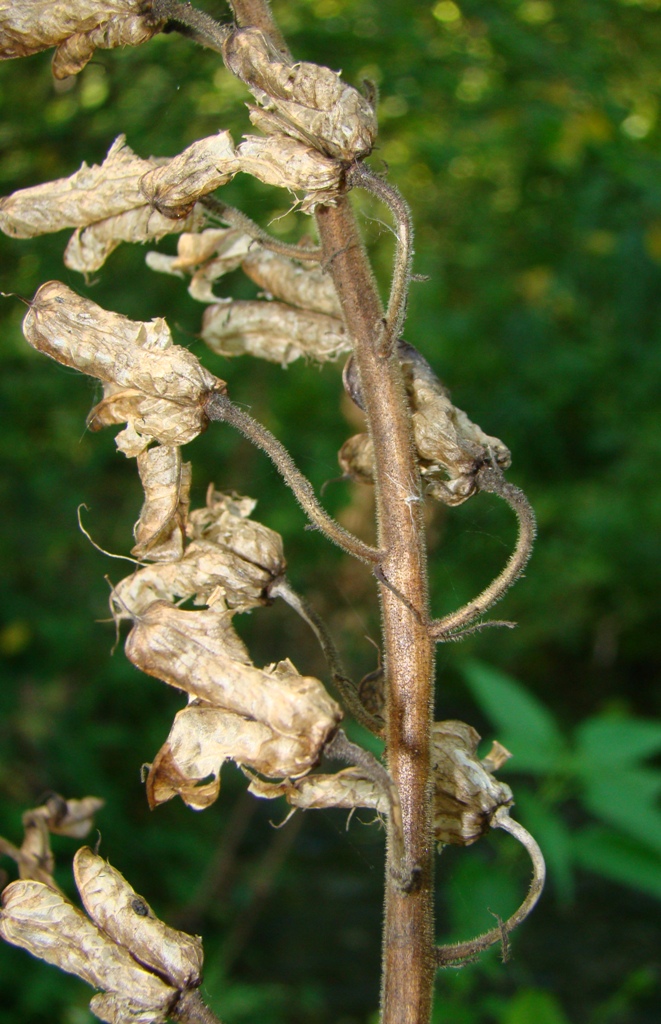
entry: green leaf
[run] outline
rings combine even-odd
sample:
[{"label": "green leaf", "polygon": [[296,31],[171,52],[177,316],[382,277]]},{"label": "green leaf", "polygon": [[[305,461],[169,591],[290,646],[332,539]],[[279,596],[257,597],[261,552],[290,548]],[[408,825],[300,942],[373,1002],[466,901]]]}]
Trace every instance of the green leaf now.
[{"label": "green leaf", "polygon": [[592,871],[661,899],[661,856],[651,851],[640,843],[600,826],[591,826],[573,835],[573,850],[576,863],[587,870]]},{"label": "green leaf", "polygon": [[536,989],[525,989],[518,992],[516,996],[511,1000],[505,1012],[499,1020],[499,1024],[569,1024],[569,1021],[557,998],[547,991]]},{"label": "green leaf", "polygon": [[583,804],[591,813],[655,850],[661,854],[661,813],[657,805],[658,796],[661,791],[661,772],[651,770],[613,767],[598,774],[583,775],[584,787],[582,797]]},{"label": "green leaf", "polygon": [[576,729],[577,751],[578,758],[587,764],[600,765],[624,764],[643,759],[661,751],[661,721],[630,718],[619,718],[601,716],[588,718]]},{"label": "green leaf", "polygon": [[557,769],[559,762],[567,756],[567,744],[550,711],[515,680],[483,663],[469,659],[460,666],[475,699],[497,728],[497,739],[506,746],[514,756],[511,769],[536,773],[547,773]]}]

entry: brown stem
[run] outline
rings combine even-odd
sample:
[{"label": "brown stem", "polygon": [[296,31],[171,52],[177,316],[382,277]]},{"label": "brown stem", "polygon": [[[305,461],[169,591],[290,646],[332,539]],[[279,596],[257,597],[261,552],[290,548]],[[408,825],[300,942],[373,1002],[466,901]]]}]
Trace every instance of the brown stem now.
[{"label": "brown stem", "polygon": [[432,957],[433,845],[431,823],[430,738],[433,671],[433,641],[428,634],[426,564],[420,502],[407,502],[406,498],[420,494],[418,466],[413,454],[410,415],[399,362],[395,355],[381,352],[383,312],[372,275],[347,199],[341,199],[336,206],[319,209],[317,216],[318,229],[354,347],[354,357],[375,454],[375,483],[379,547],[386,551],[380,566],[388,585],[379,585],[383,621],[386,680],[387,753],[389,773],[400,794],[406,863],[416,869],[416,885],[408,892],[397,882],[397,848],[393,827],[389,833],[384,935],[383,939],[382,1024],[425,1024],[430,1018],[434,967]]},{"label": "brown stem", "polygon": [[231,31],[230,27],[221,25],[206,13],[193,7],[190,3],[181,3],[176,0],[152,0],[152,14],[156,20],[167,19],[171,27],[202,45],[206,47],[222,53],[223,45]]},{"label": "brown stem", "polygon": [[220,1020],[204,1002],[198,990],[194,989],[184,992],[177,1003],[175,1009],[169,1013],[169,1018],[181,1024],[221,1024]]},{"label": "brown stem", "polygon": [[206,404],[206,414],[210,420],[229,423],[238,430],[248,439],[268,455],[310,519],[328,539],[356,558],[369,563],[379,562],[382,552],[360,541],[341,526],[325,511],[319,503],[311,483],[298,470],[287,450],[270,431],[229,400],[228,396],[214,391],[208,398]]},{"label": "brown stem", "polygon": [[[386,902],[383,947],[382,1024],[427,1024],[430,1018],[434,972],[433,949],[433,840],[431,814],[430,736],[431,732],[434,643],[429,634],[426,556],[420,501],[407,502],[406,497],[421,495],[419,468],[414,453],[409,406],[406,399],[401,366],[394,353],[378,351],[383,312],[372,272],[348,201],[342,196],[334,207],[321,207],[315,214],[321,243],[354,345],[354,354],[375,454],[375,484],[380,562],[389,586],[379,585],[383,624],[386,678],[387,752],[389,773],[400,795],[405,861],[416,869],[416,884],[407,891],[396,881],[400,860],[394,825],[389,819],[386,882]],[[280,39],[264,0],[230,0],[239,25],[257,24],[278,46]]]},{"label": "brown stem", "polygon": [[436,965],[441,966],[470,961],[476,957],[478,953],[499,942],[503,943],[504,960],[506,954],[508,937],[512,930],[526,918],[536,905],[544,887],[546,869],[544,859],[539,845],[525,828],[511,818],[507,807],[500,807],[495,813],[491,822],[492,828],[500,828],[508,832],[524,845],[530,856],[533,868],[533,876],[525,899],[515,913],[506,922],[500,922],[497,927],[469,941],[437,947],[435,951]]},{"label": "brown stem", "polygon": [[255,27],[260,29],[286,58],[291,57],[286,43],[271,13],[269,0],[228,0],[234,13],[236,21],[239,27]]},{"label": "brown stem", "polygon": [[475,478],[480,490],[496,494],[508,503],[517,516],[519,530],[515,549],[503,570],[475,599],[456,611],[430,624],[430,635],[437,641],[453,640],[498,601],[522,574],[531,555],[536,533],[536,522],[534,512],[524,492],[507,481],[500,470],[492,467],[483,467]]}]

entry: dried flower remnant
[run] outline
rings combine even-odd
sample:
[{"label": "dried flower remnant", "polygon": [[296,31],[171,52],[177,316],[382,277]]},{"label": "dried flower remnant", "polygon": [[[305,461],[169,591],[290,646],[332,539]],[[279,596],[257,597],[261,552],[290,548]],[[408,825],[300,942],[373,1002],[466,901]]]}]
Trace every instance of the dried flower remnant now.
[{"label": "dried flower remnant", "polygon": [[199,986],[201,979],[203,953],[200,939],[170,927],[157,918],[145,900],[136,893],[119,871],[86,846],[76,852],[74,860],[74,873],[76,884],[86,911],[99,928],[120,946],[129,950],[133,958],[146,968],[155,972],[179,990]]},{"label": "dried flower remnant", "polygon": [[252,499],[218,493],[211,487],[208,493],[206,506],[189,514],[186,529],[188,536],[193,539],[186,547],[181,558],[154,566],[147,566],[122,580],[113,590],[111,605],[115,618],[137,617],[156,600],[164,600],[172,602],[194,598],[196,604],[214,604],[221,598],[230,609],[245,611],[271,601],[268,592],[273,582],[282,576],[286,566],[281,537],[276,532],[249,518],[256,503]]},{"label": "dried flower remnant", "polygon": [[250,237],[235,228],[208,228],[198,233],[183,233],[178,240],[177,255],[173,256],[158,252],[148,252],[145,259],[148,266],[155,271],[174,275],[183,278],[187,272],[192,275],[188,290],[192,298],[205,303],[216,303],[220,300],[211,289],[214,281],[238,268],[254,243]]},{"label": "dried flower remnant", "polygon": [[307,772],[318,763],[321,751],[320,743],[311,743],[307,734],[285,736],[268,724],[203,702],[194,701],[176,715],[170,734],[151,765],[147,779],[147,797],[152,808],[177,796],[193,809],[202,810],[214,803],[220,793],[220,774],[223,764],[228,760],[272,778],[294,778]]},{"label": "dried flower remnant", "polygon": [[86,274],[94,272],[101,268],[111,253],[123,242],[138,244],[160,240],[167,235],[185,231],[191,232],[202,227],[206,218],[202,206],[195,205],[186,218],[168,218],[152,207],[145,205],[97,222],[85,228],[78,228],[71,237],[64,252],[63,262],[68,268]]},{"label": "dried flower remnant", "polygon": [[89,61],[96,48],[107,49],[146,42],[164,26],[165,22],[154,17],[150,5],[142,0],[28,0],[0,0],[0,59],[22,57],[53,47],[57,47],[53,60],[53,74],[60,79],[78,73]]},{"label": "dried flower remnant", "polygon": [[11,857],[17,864],[20,878],[39,881],[57,890],[57,886],[53,879],[54,863],[50,842],[50,834],[80,838],[84,837],[92,827],[94,814],[103,806],[104,801],[95,797],[67,800],[56,794],[51,794],[41,806],[25,811],[21,818],[25,836],[19,849],[0,836],[0,853]]},{"label": "dried flower remnant", "polygon": [[147,172],[140,181],[140,189],[147,201],[165,215],[176,218],[186,216],[198,199],[230,181],[239,169],[239,165],[230,133],[222,130],[217,135],[196,141],[180,154],[165,164]]},{"label": "dried flower remnant", "polygon": [[[164,1022],[179,996],[178,990],[138,964],[128,949],[119,945],[58,892],[38,881],[16,881],[3,891],[0,919],[0,936],[6,941],[27,950],[30,954],[75,975],[103,992],[104,996],[94,996],[89,1007],[100,1019],[119,1024],[147,1024]],[[115,1011],[112,1016],[107,1015],[108,1001]]]},{"label": "dried flower remnant", "polygon": [[24,336],[31,345],[60,363],[98,378],[110,386],[103,401],[92,413],[91,429],[97,429],[106,423],[128,421],[129,426],[117,439],[118,446],[129,455],[138,455],[153,439],[168,444],[183,444],[204,430],[207,422],[202,403],[211,392],[224,389],[224,383],[203,367],[191,352],[173,344],[167,323],[160,318],[147,323],[133,321],[120,314],[110,312],[78,295],[61,282],[52,281],[38,289],[23,323]]},{"label": "dried flower remnant", "polygon": [[344,476],[355,481],[365,483],[373,483],[374,477],[374,450],[372,441],[368,434],[359,434],[351,437],[345,442],[338,454],[338,460]]},{"label": "dried flower remnant", "polygon": [[334,158],[348,162],[369,155],[378,129],[374,110],[363,96],[341,80],[340,75],[327,68],[304,62],[293,64],[282,57],[258,28],[240,28],[229,34],[223,46],[223,55],[227,67],[248,86],[262,109],[252,109],[251,120],[265,133],[281,132],[307,143]]},{"label": "dried flower remnant", "polygon": [[269,296],[302,309],[327,315],[341,320],[342,314],[341,307],[330,275],[318,267],[302,266],[292,260],[254,245],[242,262],[242,267],[247,276],[267,292]]},{"label": "dried flower remnant", "polygon": [[331,361],[350,349],[350,337],[341,321],[325,314],[295,309],[282,303],[255,300],[228,302],[209,307],[204,313],[201,336],[214,352],[227,356],[249,354],[285,366],[303,356],[321,362]]},{"label": "dried flower remnant", "polygon": [[158,446],[144,450],[137,457],[138,468],[146,499],[134,529],[136,543],[131,553],[138,558],[164,562],[182,557],[184,545],[185,527],[188,511],[191,480],[191,464],[182,462],[180,447]]},{"label": "dried flower remnant", "polygon": [[329,158],[302,142],[283,135],[272,135],[266,138],[247,135],[237,149],[241,170],[266,184],[287,189],[293,193],[305,193],[300,208],[310,214],[317,206],[332,203],[340,195],[343,175],[343,166],[339,161]]},{"label": "dried flower remnant", "polygon": [[231,625],[231,613],[216,610],[186,611],[164,602],[156,602],[144,611],[128,636],[125,649],[129,660],[141,670],[197,698],[265,723],[285,736],[295,737],[307,735],[311,748],[319,749],[341,718],[341,710],[317,679],[300,675],[289,660],[259,670],[252,664],[246,651]]},{"label": "dried flower remnant", "polygon": [[275,783],[253,777],[248,790],[259,798],[274,799],[283,796],[293,808],[306,810],[315,809],[338,808],[350,809],[365,808],[372,809],[383,815],[388,815],[390,808],[388,797],[383,788],[377,784],[373,778],[368,778],[362,769],[355,767],[350,767],[331,775],[315,774],[296,779],[289,778]]},{"label": "dried flower remnant", "polygon": [[476,757],[480,737],[474,728],[460,721],[449,720],[435,723],[432,728],[432,759],[434,779],[433,815],[435,839],[439,844],[470,845],[488,831],[494,814],[501,807],[509,808],[514,803],[511,788],[493,778],[492,771],[511,756],[500,744],[495,745],[489,755],[482,762]]}]

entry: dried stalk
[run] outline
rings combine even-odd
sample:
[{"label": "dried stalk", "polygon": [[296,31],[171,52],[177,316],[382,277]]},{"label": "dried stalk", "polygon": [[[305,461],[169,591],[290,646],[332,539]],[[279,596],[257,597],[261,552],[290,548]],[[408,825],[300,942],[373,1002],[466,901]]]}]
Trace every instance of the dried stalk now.
[{"label": "dried stalk", "polygon": [[363,561],[370,563],[379,562],[383,553],[356,538],[337,523],[319,504],[311,484],[298,470],[288,452],[273,434],[224,396],[212,394],[206,405],[206,413],[209,419],[229,423],[268,455],[310,519],[321,532],[345,551]]}]

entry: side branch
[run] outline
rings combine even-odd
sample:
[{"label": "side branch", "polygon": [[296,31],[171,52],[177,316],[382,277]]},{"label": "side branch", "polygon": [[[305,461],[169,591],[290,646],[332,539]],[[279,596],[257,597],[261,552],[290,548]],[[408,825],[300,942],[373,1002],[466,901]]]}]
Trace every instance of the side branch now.
[{"label": "side branch", "polygon": [[359,540],[336,522],[320,505],[311,483],[299,471],[285,447],[270,431],[232,403],[226,395],[214,391],[206,401],[206,414],[210,420],[229,423],[269,456],[313,524],[329,539],[351,555],[370,564],[381,562],[384,553]]},{"label": "side branch", "polygon": [[536,522],[533,509],[523,491],[507,481],[500,470],[485,466],[475,475],[479,490],[498,495],[511,507],[517,517],[519,528],[515,549],[503,570],[485,589],[479,596],[457,611],[430,623],[430,634],[435,640],[442,641],[455,639],[458,632],[475,622],[480,616],[496,603],[522,574],[531,555],[536,533]]},{"label": "side branch", "polygon": [[192,39],[199,44],[216,51],[222,53],[223,45],[231,31],[230,26],[223,26],[203,11],[195,8],[189,3],[181,3],[176,0],[153,0],[152,9],[154,15],[158,20],[167,19],[171,28]]},{"label": "side branch", "polygon": [[383,720],[368,711],[360,701],[356,687],[352,680],[347,676],[338,651],[324,621],[310,604],[292,588],[287,579],[280,577],[268,589],[269,597],[280,597],[307,623],[316,636],[330,670],[334,682],[343,703],[356,720],[376,736],[383,736]]},{"label": "side branch", "polygon": [[382,342],[382,350],[384,354],[389,354],[393,351],[401,333],[405,319],[409,284],[411,277],[413,253],[413,226],[410,208],[399,191],[386,181],[373,173],[363,163],[356,163],[347,172],[347,183],[353,186],[359,186],[370,192],[388,206],[396,220],[397,227],[396,234],[397,244],[390,295],[386,315],[385,332]]},{"label": "side branch", "polygon": [[322,255],[322,249],[317,246],[309,247],[282,242],[270,235],[243,212],[226,204],[214,196],[206,196],[199,200],[200,204],[208,210],[210,214],[230,226],[238,229],[268,249],[281,255],[303,262],[320,262]]},{"label": "side branch", "polygon": [[496,811],[491,822],[492,827],[506,830],[527,848],[533,867],[533,876],[525,899],[515,913],[506,921],[501,923],[495,928],[469,941],[437,947],[434,952],[437,966],[441,967],[469,961],[475,958],[478,953],[499,942],[503,943],[504,952],[506,952],[508,936],[533,910],[540,897],[544,887],[546,870],[543,856],[539,845],[526,829],[517,822],[510,818],[507,807],[503,806]]}]

